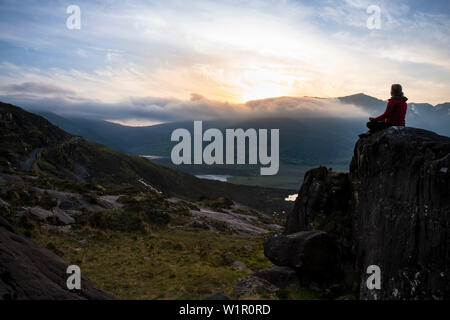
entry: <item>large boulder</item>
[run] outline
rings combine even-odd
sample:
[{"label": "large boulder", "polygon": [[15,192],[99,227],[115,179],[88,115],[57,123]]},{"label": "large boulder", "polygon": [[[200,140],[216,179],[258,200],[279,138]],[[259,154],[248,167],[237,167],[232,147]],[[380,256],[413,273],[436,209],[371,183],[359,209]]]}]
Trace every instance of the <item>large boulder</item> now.
[{"label": "large boulder", "polygon": [[86,278],[82,276],[81,283],[81,290],[69,290],[66,286],[66,282],[69,274],[65,273],[69,264],[47,249],[42,247],[33,241],[24,237],[15,231],[11,225],[4,219],[0,216],[0,300],[23,299],[77,299],[116,299],[113,295],[101,290]]},{"label": "large boulder", "polygon": [[305,231],[287,235],[276,235],[266,238],[264,242],[264,255],[275,264],[279,266],[285,266],[297,269],[303,277],[307,275],[312,279],[318,281],[329,280],[334,274],[336,270],[336,265],[338,252],[335,243],[326,232],[319,231]]},{"label": "large boulder", "polygon": [[[432,132],[413,128],[401,128],[393,127],[357,141],[350,170],[354,193],[352,199],[354,203],[354,231],[357,250],[357,258],[361,276],[360,294],[362,299],[450,299],[450,138],[438,135]],[[369,265],[378,265],[381,270],[381,290],[369,290],[366,285],[366,270]]]}]

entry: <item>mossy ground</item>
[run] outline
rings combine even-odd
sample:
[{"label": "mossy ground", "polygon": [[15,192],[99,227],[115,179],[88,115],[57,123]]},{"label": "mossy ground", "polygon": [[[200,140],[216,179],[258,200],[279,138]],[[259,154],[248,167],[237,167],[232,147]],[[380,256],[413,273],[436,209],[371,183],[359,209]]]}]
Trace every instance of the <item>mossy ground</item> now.
[{"label": "mossy ground", "polygon": [[209,231],[197,230],[170,230],[163,228],[153,230],[148,234],[93,230],[85,228],[69,231],[63,231],[55,227],[49,227],[33,233],[35,240],[59,254],[70,263],[79,265],[83,274],[99,286],[123,299],[202,299],[218,291],[230,294],[234,285],[239,277],[245,276],[249,273],[234,269],[224,255],[229,251],[253,270],[265,268],[271,264],[263,255],[262,240],[261,236],[247,236],[220,234]]},{"label": "mossy ground", "polygon": [[[15,217],[13,208],[8,206],[2,208],[1,214],[17,227],[24,235],[33,239],[57,254],[69,263],[79,265],[83,275],[87,277],[99,287],[112,293],[121,299],[202,299],[221,290],[229,296],[238,279],[260,269],[268,267],[271,263],[264,255],[262,246],[264,235],[241,235],[213,223],[217,232],[188,226],[192,219],[190,210],[199,210],[195,203],[182,201],[175,202],[169,201],[162,195],[146,190],[141,187],[103,187],[96,185],[82,184],[51,178],[47,179],[32,179],[22,176],[28,186],[8,186],[1,193],[2,198],[13,204],[39,205],[45,207],[52,207],[55,201],[46,193],[31,192],[30,185],[81,193],[86,200],[91,198],[95,199],[104,193],[121,195],[118,201],[123,204],[122,208],[105,210],[98,212],[83,211],[73,215],[77,223],[70,226],[61,226],[56,220],[37,221],[27,216]],[[318,297],[297,287],[283,290],[278,294],[259,294],[251,299],[312,299]],[[209,205],[221,211],[229,207],[228,200],[220,198],[199,201],[198,205]],[[163,210],[170,215],[170,224],[160,224],[150,219],[152,210]],[[270,219],[252,209],[231,209],[240,214],[254,216],[266,223],[274,223],[278,219]],[[244,271],[233,267],[233,262],[226,256],[230,253],[246,265],[250,270]]]}]

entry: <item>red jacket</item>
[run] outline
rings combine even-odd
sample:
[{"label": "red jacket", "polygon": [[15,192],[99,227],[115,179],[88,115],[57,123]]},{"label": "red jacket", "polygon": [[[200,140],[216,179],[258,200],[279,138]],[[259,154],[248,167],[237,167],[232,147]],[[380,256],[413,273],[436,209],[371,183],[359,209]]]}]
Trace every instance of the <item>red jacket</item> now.
[{"label": "red jacket", "polygon": [[376,121],[383,121],[386,123],[396,126],[405,126],[405,118],[407,107],[406,101],[409,100],[405,97],[394,97],[388,100],[387,108],[384,113],[378,117],[373,120]]}]

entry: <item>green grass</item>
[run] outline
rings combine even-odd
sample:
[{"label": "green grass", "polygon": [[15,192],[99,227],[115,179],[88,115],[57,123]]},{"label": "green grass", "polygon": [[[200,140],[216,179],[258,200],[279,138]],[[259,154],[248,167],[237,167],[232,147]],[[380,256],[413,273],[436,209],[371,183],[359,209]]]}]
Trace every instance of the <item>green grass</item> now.
[{"label": "green grass", "polygon": [[[205,231],[168,230],[164,228],[152,230],[150,234],[92,230],[83,228],[69,232],[63,232],[53,229],[43,230],[35,234],[35,240],[62,255],[64,259],[70,263],[79,265],[83,274],[99,286],[123,299],[202,299],[218,291],[224,291],[229,294],[238,278],[249,274],[242,271],[234,270],[224,255],[229,251],[241,260],[249,267],[255,270],[267,267],[271,264],[263,255],[262,240],[261,236],[244,236],[221,234]],[[247,250],[250,245],[254,250]]]},{"label": "green grass", "polygon": [[[253,271],[269,267],[271,263],[263,254],[263,235],[237,235],[227,225],[211,221],[207,221],[221,233],[186,226],[192,219],[189,209],[198,209],[195,204],[182,201],[173,203],[166,200],[164,196],[137,186],[105,186],[75,182],[49,177],[38,179],[29,178],[24,174],[22,178],[31,185],[81,193],[86,200],[93,199],[102,194],[122,194],[118,201],[125,205],[121,208],[94,212],[82,211],[74,215],[76,222],[71,228],[59,227],[56,219],[44,221],[45,225],[25,216],[18,218],[6,207],[2,208],[1,214],[17,227],[21,233],[37,241],[60,256],[70,264],[75,264],[81,267],[82,273],[101,288],[111,292],[121,299],[202,299],[218,291],[224,291],[229,296],[238,279],[252,272],[235,269],[227,256],[228,252],[235,256]],[[12,204],[54,206],[54,201],[45,193],[30,192],[29,186],[17,186],[11,185],[6,188],[0,196]],[[258,299],[310,299],[303,289],[293,289],[279,291],[280,295],[263,293],[251,298]],[[230,202],[227,198],[203,198],[198,204],[219,209],[229,207]],[[169,225],[159,224],[151,219],[152,210],[162,210],[170,215]],[[232,210],[238,213],[258,217],[261,222],[272,223],[276,221],[253,210],[240,208]]]}]

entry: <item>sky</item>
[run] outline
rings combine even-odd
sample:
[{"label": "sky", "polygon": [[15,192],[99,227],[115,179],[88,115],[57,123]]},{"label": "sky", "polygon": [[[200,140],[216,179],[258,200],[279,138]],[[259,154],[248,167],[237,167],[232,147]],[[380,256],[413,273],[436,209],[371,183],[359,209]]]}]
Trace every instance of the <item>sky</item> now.
[{"label": "sky", "polygon": [[[210,118],[233,114],[242,115],[287,112],[285,103],[273,103],[268,107],[263,103],[252,104],[247,101],[278,97],[339,97],[361,92],[382,99],[388,99],[391,83],[401,83],[410,101],[436,104],[450,101],[450,0],[381,1],[349,0],[294,1],[290,0],[171,1],[116,1],[112,0],[84,1],[18,1],[0,0],[0,100],[25,107],[43,109],[57,113],[89,116],[132,125],[151,124],[190,118]],[[359,113],[356,108],[341,107],[335,98],[326,103],[322,99],[303,98],[289,100],[296,105],[289,110],[328,112],[342,116]],[[68,29],[66,20],[72,15],[66,11],[71,4],[80,7],[80,29]],[[373,6],[379,9],[379,25],[368,27],[368,19],[376,18]]]}]

